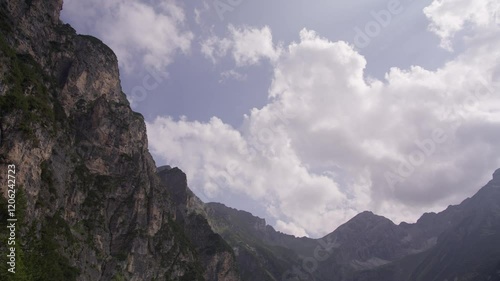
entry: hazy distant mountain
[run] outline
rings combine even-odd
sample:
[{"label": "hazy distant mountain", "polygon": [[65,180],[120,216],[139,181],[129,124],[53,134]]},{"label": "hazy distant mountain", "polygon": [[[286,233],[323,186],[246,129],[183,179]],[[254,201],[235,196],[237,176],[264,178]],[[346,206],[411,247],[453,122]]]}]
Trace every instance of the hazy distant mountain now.
[{"label": "hazy distant mountain", "polygon": [[[402,223],[398,225],[387,219],[369,212],[359,214],[322,239],[296,238],[292,236],[277,232],[263,220],[243,211],[238,211],[220,204],[210,203],[205,205],[206,214],[215,231],[221,234],[238,253],[237,258],[242,274],[242,280],[317,280],[342,281],[346,280],[369,281],[389,281],[500,280],[500,170],[496,170],[492,180],[475,195],[456,206],[449,206],[443,213],[426,213],[414,224]],[[315,254],[315,250],[327,248],[322,245],[331,245],[329,254],[321,255]],[[294,272],[298,267],[294,274],[283,275],[286,271]]]}]

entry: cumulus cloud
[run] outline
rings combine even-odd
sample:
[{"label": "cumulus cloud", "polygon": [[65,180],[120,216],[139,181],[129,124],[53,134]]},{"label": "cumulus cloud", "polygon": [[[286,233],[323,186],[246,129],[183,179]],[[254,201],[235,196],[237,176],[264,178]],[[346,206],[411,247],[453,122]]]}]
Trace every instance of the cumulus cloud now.
[{"label": "cumulus cloud", "polygon": [[248,35],[273,40],[267,29],[233,28],[229,39],[215,39],[208,45],[215,46],[208,56],[216,59],[224,54],[231,54],[238,65],[247,65],[268,57],[274,69],[272,84],[269,90],[269,102],[265,107],[252,109],[240,128],[233,128],[214,116],[208,123],[160,117],[147,124],[151,149],[162,161],[180,166],[190,177],[190,184],[195,190],[213,198],[224,192],[243,194],[260,202],[269,215],[275,219],[277,229],[300,236],[307,234],[314,236],[326,234],[357,213],[368,209],[399,222],[416,220],[424,211],[441,209],[470,195],[491,176],[491,171],[500,166],[500,152],[497,148],[500,138],[500,99],[498,95],[500,76],[500,38],[496,36],[479,44],[473,44],[455,59],[434,71],[415,66],[408,69],[391,68],[383,81],[367,78],[364,71],[367,61],[346,42],[332,42],[310,30],[301,30],[299,42],[294,42],[283,48],[277,48],[269,41],[259,48],[233,43],[238,40],[245,42],[258,41],[241,39]]},{"label": "cumulus cloud", "polygon": [[278,220],[276,224],[276,228],[277,230],[285,233],[294,235],[297,237],[307,237],[308,235],[306,231],[302,228],[297,226],[293,223],[287,223],[280,220]]},{"label": "cumulus cloud", "polygon": [[441,39],[441,47],[452,51],[452,39],[457,33],[465,29],[470,24],[469,28],[497,29],[500,24],[500,3],[496,0],[478,0],[474,1],[460,0],[435,0],[432,4],[424,9],[424,12],[431,22],[429,29],[438,35]]},{"label": "cumulus cloud", "polygon": [[228,29],[229,34],[227,38],[220,38],[214,35],[213,35],[206,39],[201,44],[201,50],[205,57],[212,60],[215,64],[220,58],[230,54],[237,66],[245,66],[257,64],[264,59],[274,62],[278,58],[281,51],[280,46],[274,46],[271,29],[267,26],[260,29],[246,26],[239,28],[229,24]]},{"label": "cumulus cloud", "polygon": [[301,221],[301,225],[308,224],[311,231],[318,231],[317,227],[322,219],[328,219],[339,224],[343,218],[337,219],[332,213],[319,215],[327,204],[336,203],[341,204],[345,199],[343,194],[338,190],[338,186],[326,176],[309,173],[291,148],[283,148],[280,156],[272,155],[270,151],[265,151],[257,148],[263,139],[252,139],[252,136],[247,136],[225,124],[219,118],[212,118],[207,124],[183,119],[176,121],[171,118],[159,117],[152,123],[148,123],[148,129],[151,147],[154,153],[163,157],[165,161],[181,167],[191,176],[190,183],[193,188],[211,198],[216,197],[226,191],[242,194],[265,203],[264,207],[275,211],[277,217],[286,217],[290,224],[289,217],[295,217]]},{"label": "cumulus cloud", "polygon": [[189,52],[194,35],[185,28],[185,15],[183,9],[174,0],[134,1],[119,0],[103,1],[92,0],[84,1],[66,0],[64,4],[64,16],[72,21],[71,23],[81,31],[94,34],[100,38],[114,50],[119,59],[120,66],[129,72],[136,68],[145,66],[161,69],[171,63],[176,53],[185,53]]}]

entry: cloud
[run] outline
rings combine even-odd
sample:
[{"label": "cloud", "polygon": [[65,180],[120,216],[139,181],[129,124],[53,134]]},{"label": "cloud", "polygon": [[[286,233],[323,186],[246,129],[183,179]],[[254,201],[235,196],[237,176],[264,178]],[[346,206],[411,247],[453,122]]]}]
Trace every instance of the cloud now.
[{"label": "cloud", "polygon": [[178,53],[189,53],[194,34],[185,28],[185,15],[183,10],[174,0],[134,1],[119,0],[103,1],[92,0],[86,1],[69,0],[64,2],[63,14],[78,30],[98,36],[116,52],[120,65],[125,71],[130,72],[139,67],[153,67],[159,69],[163,69],[172,62],[174,56]]},{"label": "cloud", "polygon": [[206,55],[216,60],[224,54],[231,54],[237,65],[253,64],[264,58],[268,58],[274,69],[268,104],[252,110],[240,128],[233,128],[214,116],[208,123],[160,117],[147,124],[151,150],[161,161],[182,167],[189,176],[190,187],[212,199],[226,192],[242,194],[260,202],[262,208],[277,221],[276,229],[299,235],[309,234],[316,237],[327,233],[360,211],[371,210],[399,222],[416,220],[424,211],[441,209],[470,195],[491,176],[491,172],[500,165],[500,152],[497,148],[500,137],[500,99],[497,94],[500,80],[500,38],[496,36],[477,44],[470,44],[467,50],[435,71],[416,66],[406,69],[392,68],[382,81],[366,77],[364,71],[367,61],[346,42],[332,42],[307,29],[300,31],[300,41],[279,49],[271,42],[262,43],[265,47],[258,48],[234,42],[257,42],[257,36],[272,41],[271,30],[233,27],[229,39],[213,39]]},{"label": "cloud", "polygon": [[236,65],[240,67],[258,64],[263,60],[266,59],[273,62],[279,57],[281,50],[280,46],[275,46],[273,42],[272,33],[268,25],[260,29],[246,26],[239,28],[229,24],[228,28],[229,38],[220,38],[214,35],[212,35],[206,39],[201,44],[201,50],[205,57],[211,60],[214,64],[221,58],[229,54],[231,55]]},{"label": "cloud", "polygon": [[233,69],[231,70],[223,71],[221,74],[221,79],[219,82],[219,83],[223,83],[228,80],[244,81],[247,79],[247,75],[243,73],[237,71]]},{"label": "cloud", "polygon": [[229,39],[225,38],[221,39],[213,35],[212,35],[201,43],[201,52],[206,58],[211,60],[214,64],[217,63],[218,59],[227,55],[228,51],[232,48],[232,43]]},{"label": "cloud", "polygon": [[478,0],[474,1],[460,0],[435,0],[432,4],[424,9],[425,15],[430,19],[431,23],[429,29],[441,38],[441,47],[452,51],[452,40],[455,35],[462,30],[467,29],[467,25],[471,25],[472,27],[477,29],[478,27],[486,29],[491,28],[497,28],[500,23],[500,5],[497,0]]},{"label": "cloud", "polygon": [[308,237],[308,235],[306,231],[302,228],[297,226],[293,223],[287,223],[280,220],[278,222],[277,220],[276,226],[277,230],[288,234],[291,234],[297,237]]},{"label": "cloud", "polygon": [[201,2],[199,7],[195,7],[194,10],[194,19],[196,23],[197,24],[201,27],[205,26],[203,25],[208,25],[206,22],[206,14],[211,12],[211,7],[210,9],[211,2],[205,0],[201,1]]}]

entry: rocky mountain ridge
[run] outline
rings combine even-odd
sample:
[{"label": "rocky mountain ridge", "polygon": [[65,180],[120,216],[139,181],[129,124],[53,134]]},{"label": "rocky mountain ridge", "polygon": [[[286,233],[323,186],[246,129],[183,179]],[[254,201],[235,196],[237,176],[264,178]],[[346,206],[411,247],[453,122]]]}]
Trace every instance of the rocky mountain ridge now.
[{"label": "rocky mountain ridge", "polygon": [[[210,229],[193,227],[183,230],[177,210],[167,186],[156,173],[156,166],[148,150],[145,124],[142,115],[132,111],[125,95],[121,89],[117,59],[112,50],[95,37],[79,35],[68,25],[59,21],[62,0],[40,0],[24,1],[0,0],[0,171],[6,171],[10,164],[16,167],[17,212],[19,219],[16,249],[17,255],[15,276],[7,272],[5,255],[1,255],[0,280],[215,280],[239,280],[236,276],[232,251],[222,247],[205,254],[202,261],[191,237],[209,238],[215,235]],[[0,252],[5,253],[8,233],[4,232],[7,215],[6,187],[2,185],[0,220],[2,224]],[[0,180],[7,183],[6,174],[2,172]]]},{"label": "rocky mountain ridge", "polygon": [[189,189],[186,184],[176,186],[182,189],[174,192],[183,200],[190,202],[190,211],[204,216],[214,231],[220,234],[233,249],[235,253],[241,279],[250,281],[259,280],[375,281],[380,280],[393,281],[500,280],[500,169],[495,172],[491,181],[473,196],[464,200],[461,204],[450,206],[440,213],[424,213],[416,223],[402,223],[397,225],[388,219],[369,212],[362,212],[321,239],[301,238],[279,232],[262,219],[247,212],[228,207],[219,203],[203,203]]},{"label": "rocky mountain ridge", "polygon": [[251,276],[262,276],[260,280],[372,281],[381,280],[389,281],[500,280],[500,169],[494,173],[492,180],[472,197],[455,206],[450,206],[441,213],[425,213],[415,224],[402,223],[398,225],[387,219],[369,212],[360,213],[331,233],[320,239],[298,238],[277,232],[271,227],[262,224],[262,219],[250,215],[246,212],[233,209],[217,203],[210,203],[205,205],[206,212],[214,230],[220,234],[234,248],[249,254],[237,257],[241,273],[252,272],[252,275],[242,275],[242,280],[256,280]]}]

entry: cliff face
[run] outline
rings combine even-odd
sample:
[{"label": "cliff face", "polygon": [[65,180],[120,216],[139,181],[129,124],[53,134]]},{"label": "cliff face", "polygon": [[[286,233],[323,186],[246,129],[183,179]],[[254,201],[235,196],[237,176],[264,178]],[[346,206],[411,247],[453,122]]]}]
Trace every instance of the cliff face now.
[{"label": "cliff face", "polygon": [[185,232],[188,239],[193,246],[202,266],[205,270],[203,275],[205,281],[216,281],[220,280],[231,281],[235,281],[240,280],[233,250],[219,234],[214,233],[206,218],[206,214],[203,209],[204,203],[188,188],[186,175],[179,168],[162,167],[158,169],[161,182],[165,184],[171,195],[172,200],[176,208],[176,220]]},{"label": "cliff face", "polygon": [[[24,276],[30,280],[204,280],[205,271],[198,256],[198,249],[191,244],[184,230],[176,221],[177,206],[171,202],[168,188],[159,180],[154,162],[148,151],[145,123],[142,116],[132,111],[120,85],[117,58],[111,50],[95,37],[77,35],[71,27],[59,22],[62,0],[43,1],[39,0],[24,1],[0,0],[0,172],[0,181],[7,182],[7,166],[16,165],[17,213],[19,218],[17,240],[17,278]],[[218,256],[220,266],[212,271],[229,272],[234,260],[229,252],[224,256]],[[0,280],[18,280],[7,274],[2,254]],[[6,234],[2,225],[0,252],[6,252]],[[2,224],[6,222],[5,201],[2,196],[0,218]],[[214,233],[209,229],[198,234],[203,238]],[[2,194],[7,195],[6,186],[2,184]],[[221,278],[212,280],[238,280]],[[191,234],[198,233],[196,227]]]}]

